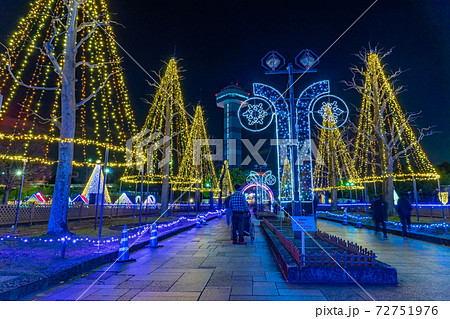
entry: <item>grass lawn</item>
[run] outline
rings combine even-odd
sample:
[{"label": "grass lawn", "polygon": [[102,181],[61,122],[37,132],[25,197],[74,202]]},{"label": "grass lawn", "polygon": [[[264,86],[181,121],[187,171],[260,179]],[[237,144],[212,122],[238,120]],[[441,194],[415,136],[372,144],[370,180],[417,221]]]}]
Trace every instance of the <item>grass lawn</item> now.
[{"label": "grass lawn", "polygon": [[[0,242],[0,275],[18,275],[35,274],[44,271],[51,271],[66,268],[72,265],[91,259],[97,255],[98,247],[93,243],[79,241],[75,243],[69,241],[66,248],[65,260],[61,258],[61,242],[34,242],[30,241],[26,243],[18,240],[5,240]],[[138,232],[131,229],[138,226],[139,217],[116,218],[104,218],[102,230],[102,238],[105,239],[113,236],[119,238],[121,237],[123,225],[127,225],[130,247],[136,240],[129,237]],[[98,239],[98,228],[94,231],[94,220],[83,220],[80,222],[73,222],[69,223],[69,230],[74,233],[74,237],[88,237],[92,239]],[[47,225],[35,225],[31,227],[19,227],[13,235],[25,238],[37,238],[50,239],[46,234]],[[106,253],[119,250],[119,241],[107,244],[102,244],[100,248],[100,253]],[[173,217],[164,217],[159,219],[158,223],[168,222],[177,219],[178,215]],[[0,237],[12,234],[10,228],[0,229]],[[141,237],[136,242],[142,242],[151,238],[148,232]],[[153,222],[157,217],[150,217],[146,222],[144,216],[142,219],[142,225]]]}]

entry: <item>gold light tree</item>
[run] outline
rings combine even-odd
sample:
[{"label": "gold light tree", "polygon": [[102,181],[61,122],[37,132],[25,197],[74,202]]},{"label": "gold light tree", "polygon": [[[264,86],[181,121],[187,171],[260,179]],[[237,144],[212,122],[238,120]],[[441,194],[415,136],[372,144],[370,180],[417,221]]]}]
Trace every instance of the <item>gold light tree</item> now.
[{"label": "gold light tree", "polygon": [[205,192],[213,192],[217,193],[219,190],[219,185],[217,179],[213,162],[205,124],[205,120],[203,110],[201,106],[197,106],[194,117],[191,124],[191,128],[188,141],[179,170],[178,180],[174,182],[174,190],[188,191],[195,190],[196,205],[200,199],[200,193]]},{"label": "gold light tree", "polygon": [[228,162],[227,160],[224,160],[219,178],[219,187],[220,191],[219,196],[221,198],[225,198],[229,196],[235,192],[229,169]]},{"label": "gold light tree", "polygon": [[[134,142],[136,149],[133,156],[132,165],[128,165],[121,180],[127,183],[162,184],[161,203],[161,213],[166,212],[168,208],[169,188],[170,184],[174,185],[178,178],[178,174],[175,170],[181,163],[190,139],[187,116],[180,84],[180,71],[176,61],[173,57],[167,64],[166,69],[148,113],[147,118],[140,134]],[[140,171],[136,173],[136,168]]]},{"label": "gold light tree", "polygon": [[321,106],[324,113],[323,119],[318,138],[318,155],[316,160],[313,174],[314,186],[314,191],[318,192],[327,191],[331,193],[332,210],[337,210],[337,190],[343,190],[362,189],[363,187],[355,185],[350,186],[346,185],[347,181],[355,179],[357,175],[356,169],[354,165],[355,162],[350,153],[348,147],[343,138],[343,133],[336,125],[336,120],[333,114],[332,107],[330,103]]},{"label": "gold light tree", "polygon": [[111,198],[107,187],[103,187],[104,181],[105,181],[104,174],[99,164],[97,164],[94,169],[81,195],[85,197],[91,203],[90,195],[99,196],[96,200],[97,204],[101,199],[103,194],[103,190],[105,191],[104,198],[104,202],[107,204],[111,204]]},{"label": "gold light tree", "polygon": [[411,124],[418,114],[404,114],[396,97],[403,87],[394,88],[393,81],[400,74],[400,70],[389,75],[385,72],[381,59],[391,52],[383,55],[375,50],[368,52],[362,52],[358,55],[364,64],[363,68],[352,67],[351,71],[354,75],[358,74],[364,77],[363,84],[356,82],[355,77],[347,85],[362,94],[363,98],[360,111],[354,155],[356,162],[357,177],[351,181],[358,184],[369,182],[383,182],[383,190],[384,196],[388,203],[388,211],[393,213],[393,181],[437,180],[439,177],[419,143],[423,138],[431,133],[429,128],[419,130],[418,137],[413,131]]},{"label": "gold light tree", "polygon": [[[9,134],[1,132],[0,139],[23,141],[28,147],[34,141],[44,141],[46,153],[43,157],[36,158],[27,156],[27,146],[23,155],[9,156],[0,153],[0,157],[20,161],[26,160],[46,164],[56,163],[53,146],[62,140],[71,140],[59,138],[59,132],[61,105],[60,81],[55,74],[54,69],[43,49],[54,35],[64,34],[65,26],[63,22],[58,20],[68,12],[64,0],[36,0],[31,5],[31,9],[27,16],[21,19],[17,31],[12,35],[7,47],[8,52],[1,55],[0,68],[0,89],[4,99],[0,114],[0,121],[13,123],[13,131]],[[88,153],[95,152],[98,159],[103,160],[105,147],[109,145],[112,152],[111,166],[123,166],[125,162],[125,142],[136,130],[134,115],[132,111],[116,45],[109,35],[114,36],[110,18],[105,0],[90,0],[80,5],[78,12],[79,45],[77,49],[79,61],[77,66],[76,73],[78,83],[76,88],[80,101],[77,106],[76,134],[73,140],[80,148],[80,152],[75,152],[74,166],[96,165],[87,161]],[[60,64],[64,63],[62,54],[65,40],[63,36],[56,36],[51,43],[54,54]],[[94,27],[95,23],[93,19],[103,26]]]},{"label": "gold light tree", "polygon": [[[114,40],[113,23],[105,0],[36,0],[30,3],[30,10],[26,17],[22,18],[16,31],[11,37],[0,58],[0,91],[4,98],[4,103],[0,113],[0,139],[24,142],[24,154],[15,154],[8,152],[0,153],[0,158],[13,161],[25,161],[46,164],[57,163],[56,180],[48,233],[57,234],[67,232],[67,210],[72,172],[72,166],[96,165],[88,162],[87,158],[95,154],[98,160],[104,161],[105,148],[109,149],[109,166],[125,166],[125,141],[135,134],[136,128],[122,69],[120,65],[121,61]],[[37,157],[27,151],[36,143],[44,143],[45,156]],[[7,133],[3,128],[8,125],[12,128]]]},{"label": "gold light tree", "polygon": [[281,201],[286,200],[286,198],[291,198],[292,194],[292,183],[291,168],[289,160],[286,157],[283,167],[283,169],[280,184],[281,182],[280,191],[281,191],[280,198]]}]

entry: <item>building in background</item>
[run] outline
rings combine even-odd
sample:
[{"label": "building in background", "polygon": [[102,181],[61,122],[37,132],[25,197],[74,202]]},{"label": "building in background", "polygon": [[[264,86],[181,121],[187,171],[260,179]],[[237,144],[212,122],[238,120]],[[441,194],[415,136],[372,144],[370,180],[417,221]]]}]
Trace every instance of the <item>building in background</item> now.
[{"label": "building in background", "polygon": [[216,94],[216,99],[217,107],[224,109],[224,160],[227,160],[230,168],[240,167],[242,160],[241,137],[241,125],[237,116],[239,107],[240,107],[241,103],[248,99],[250,94],[236,84],[237,85],[229,85]]}]

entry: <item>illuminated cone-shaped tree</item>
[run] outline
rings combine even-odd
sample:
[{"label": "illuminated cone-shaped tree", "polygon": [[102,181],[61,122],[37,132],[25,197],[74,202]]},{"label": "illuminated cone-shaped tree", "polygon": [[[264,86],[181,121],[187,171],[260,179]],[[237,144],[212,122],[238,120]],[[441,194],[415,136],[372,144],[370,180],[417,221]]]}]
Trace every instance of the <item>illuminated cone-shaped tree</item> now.
[{"label": "illuminated cone-shaped tree", "polygon": [[226,159],[223,163],[221,171],[219,177],[219,190],[220,188],[219,197],[220,201],[224,198],[228,197],[229,196],[234,193],[234,187],[232,182],[231,175],[229,169],[227,160]]},{"label": "illuminated cone-shaped tree", "polygon": [[[124,163],[125,142],[135,133],[134,115],[131,110],[123,75],[111,25],[112,23],[105,0],[36,0],[31,3],[31,8],[27,16],[20,21],[18,29],[12,36],[0,61],[0,84],[1,94],[5,96],[4,105],[0,113],[2,122],[14,120],[14,133],[1,135],[2,140],[19,140],[24,143],[25,153],[21,156],[16,155],[9,160],[36,162],[46,164],[57,163],[56,179],[50,216],[47,233],[52,234],[67,233],[67,213],[73,165],[84,165],[87,161],[86,157],[95,154],[101,160],[107,146],[109,148],[111,166]],[[46,142],[45,156],[35,157],[27,151],[35,141]],[[51,158],[53,154],[58,154],[57,158]]]},{"label": "illuminated cone-shaped tree", "polygon": [[[136,174],[135,167],[131,165],[127,167],[124,175],[122,181],[135,184],[137,183],[162,184],[161,197],[161,214],[167,213],[169,205],[169,187],[171,183],[174,184],[177,179],[177,173],[173,171],[179,166],[189,140],[189,130],[186,111],[181,90],[179,72],[176,59],[172,58],[168,63],[164,74],[161,80],[154,98],[153,102],[146,101],[151,106],[143,128],[135,142],[136,149],[135,156],[135,162],[140,173]],[[145,167],[144,162],[147,162],[147,172],[144,174]]]},{"label": "illuminated cone-shaped tree", "polygon": [[[365,66],[361,68],[354,67],[350,69],[354,75],[352,82],[346,82],[348,86],[358,91],[363,96],[358,125],[354,156],[358,177],[353,181],[357,183],[381,181],[383,185],[383,195],[388,204],[388,211],[391,215],[394,211],[393,186],[394,180],[398,181],[417,180],[415,179],[427,180],[438,179],[439,177],[424,152],[419,143],[426,136],[432,134],[430,128],[420,129],[418,138],[410,126],[418,114],[404,114],[396,98],[397,94],[402,91],[402,87],[394,88],[393,81],[401,72],[401,70],[389,75],[385,73],[382,59],[387,55],[376,51],[360,52],[358,56]],[[360,83],[356,78],[357,73],[365,78]]]},{"label": "illuminated cone-shaped tree", "polygon": [[102,200],[103,189],[105,189],[105,195],[104,199],[105,203],[109,204],[111,203],[111,199],[109,194],[108,189],[103,187],[104,179],[104,175],[102,170],[101,165],[97,164],[94,169],[82,193],[83,196],[90,201],[90,196],[96,196],[96,200],[98,203]]},{"label": "illuminated cone-shaped tree", "polygon": [[280,193],[281,191],[280,197],[281,202],[287,198],[291,198],[292,194],[292,185],[291,168],[289,160],[286,157],[283,167],[282,175],[280,183],[281,183],[280,188]]},{"label": "illuminated cone-shaped tree", "polygon": [[[344,140],[344,132],[336,127],[336,120],[333,114],[332,105],[329,103],[322,106],[322,110],[324,115],[318,138],[318,155],[316,159],[313,176],[315,191],[329,191],[331,195],[332,210],[337,210],[337,190],[343,190],[350,188],[345,184],[345,181],[352,180],[357,177],[353,159],[352,158],[347,145]],[[362,188],[359,186],[354,186],[351,188]]]},{"label": "illuminated cone-shaped tree", "polygon": [[217,179],[213,162],[205,124],[205,120],[203,110],[201,106],[197,106],[191,126],[188,143],[180,166],[178,180],[175,188],[179,190],[190,190],[194,185],[195,193],[195,199],[196,207],[198,207],[200,199],[200,192],[217,192],[219,189]]}]

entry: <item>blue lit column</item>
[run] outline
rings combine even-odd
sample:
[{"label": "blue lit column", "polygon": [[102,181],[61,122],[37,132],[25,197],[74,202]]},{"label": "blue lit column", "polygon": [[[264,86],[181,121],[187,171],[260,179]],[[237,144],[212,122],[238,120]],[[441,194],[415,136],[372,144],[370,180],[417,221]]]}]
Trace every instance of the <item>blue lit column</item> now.
[{"label": "blue lit column", "polygon": [[[285,64],[285,59],[276,51],[272,51],[265,55],[261,61],[264,68],[268,70],[264,73],[267,75],[275,75],[279,74],[288,75],[289,79],[289,99],[290,112],[289,117],[291,130],[290,131],[290,138],[293,142],[297,140],[299,127],[297,125],[297,116],[295,99],[294,94],[294,74],[317,72],[312,67],[318,64],[318,57],[311,50],[303,50],[296,56],[296,65],[300,67],[299,69],[295,69],[292,63],[289,63],[285,70],[281,69]],[[297,164],[298,156],[298,142],[291,146],[292,161],[291,159],[291,166],[293,178],[293,184],[292,215],[297,216],[302,215],[302,208],[300,194],[300,175],[299,168]],[[309,112],[305,111],[307,117]]]}]

